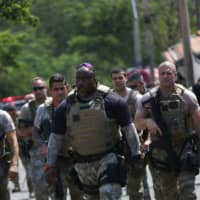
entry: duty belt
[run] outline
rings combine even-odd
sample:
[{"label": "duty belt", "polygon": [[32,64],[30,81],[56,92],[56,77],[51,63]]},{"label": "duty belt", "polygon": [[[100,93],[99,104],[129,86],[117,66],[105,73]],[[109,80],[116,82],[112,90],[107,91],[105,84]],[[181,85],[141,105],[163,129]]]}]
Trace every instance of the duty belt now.
[{"label": "duty belt", "polygon": [[105,152],[93,155],[80,155],[80,154],[76,152],[72,152],[71,154],[75,161],[76,162],[80,163],[89,162],[94,162],[101,159],[102,157],[109,153],[114,152],[114,151],[115,150],[111,149]]}]

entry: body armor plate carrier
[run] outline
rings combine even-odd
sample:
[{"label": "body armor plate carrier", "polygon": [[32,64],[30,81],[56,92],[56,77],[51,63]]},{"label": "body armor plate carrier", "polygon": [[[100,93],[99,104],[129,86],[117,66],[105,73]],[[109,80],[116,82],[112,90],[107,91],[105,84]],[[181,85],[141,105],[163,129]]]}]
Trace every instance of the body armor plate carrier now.
[{"label": "body armor plate carrier", "polygon": [[80,103],[77,99],[75,93],[69,96],[70,108],[67,113],[67,127],[66,140],[70,138],[70,143],[74,152],[76,152],[82,156],[86,156],[100,154],[108,151],[113,149],[120,140],[118,127],[114,120],[109,119],[106,115],[104,104],[104,98],[107,94],[107,93],[97,90],[93,99],[86,103]]}]

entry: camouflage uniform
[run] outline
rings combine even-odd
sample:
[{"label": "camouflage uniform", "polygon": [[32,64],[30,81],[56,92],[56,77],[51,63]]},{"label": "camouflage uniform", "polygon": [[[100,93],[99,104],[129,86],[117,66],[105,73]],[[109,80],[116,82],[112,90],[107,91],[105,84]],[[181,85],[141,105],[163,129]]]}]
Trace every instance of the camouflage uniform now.
[{"label": "camouflage uniform", "polygon": [[15,126],[12,120],[8,114],[4,111],[0,110],[0,196],[2,200],[9,200],[10,198],[8,187],[8,181],[7,174],[9,165],[8,162],[7,158],[5,155],[5,137],[8,132],[15,130]]},{"label": "camouflage uniform", "polygon": [[[70,105],[70,112],[67,112],[67,125],[65,137],[63,141],[63,145],[60,153],[64,158],[68,151],[69,143],[72,147],[72,155],[75,161],[74,168],[78,176],[78,180],[85,194],[85,199],[100,199],[105,200],[109,199],[118,200],[121,198],[121,188],[123,172],[122,162],[115,152],[115,146],[120,142],[119,128],[115,121],[106,117],[103,97],[106,96],[106,92],[98,90],[95,95],[94,99],[86,103],[82,103],[78,102],[74,91],[69,94],[67,101]],[[133,152],[137,154],[138,150]],[[118,96],[114,97],[118,100]]]},{"label": "camouflage uniform", "polygon": [[[163,117],[163,119],[170,131],[170,135],[165,138],[156,136],[152,137],[152,143],[150,147],[150,167],[153,180],[156,199],[169,200],[173,199],[186,200],[192,200],[196,199],[195,188],[195,176],[197,172],[198,152],[195,150],[196,146],[191,136],[190,132],[192,128],[191,124],[191,115],[200,109],[196,98],[194,94],[182,86],[177,84],[175,86],[175,92],[166,97],[162,96],[159,88],[153,88],[148,93],[143,96],[141,105],[139,106],[139,110],[142,115],[148,117],[150,116],[155,118],[152,105],[149,100],[153,98],[159,99],[159,103],[160,111]],[[171,142],[166,144],[170,136]],[[173,149],[173,154],[170,153],[169,146],[172,151]],[[172,160],[176,155],[176,159]],[[194,166],[194,161],[196,162]]]},{"label": "camouflage uniform", "polygon": [[[35,191],[34,190],[31,173],[31,163],[30,150],[33,143],[31,136],[27,137],[19,138],[20,154],[21,159],[26,172],[27,181],[29,193],[31,195],[35,192],[37,193],[37,191]],[[20,114],[18,118],[18,124],[20,130],[22,128],[33,127],[34,120],[37,108],[40,105],[35,103],[37,102],[34,100],[31,101],[26,103],[22,108]]]},{"label": "camouflage uniform", "polygon": [[[111,183],[101,184],[99,188],[99,181],[103,178],[102,176],[106,174],[106,171],[109,167],[109,165],[113,165],[113,166],[118,164],[118,159],[115,153],[109,153],[97,161],[85,163],[79,163],[75,164],[75,168],[78,173],[78,177],[79,177],[81,183],[82,183],[87,187],[91,186],[95,187],[93,189],[99,190],[99,192],[100,196],[96,194],[90,195],[92,194],[85,194],[85,197],[89,200],[98,200],[100,199],[105,200],[110,199],[117,200],[121,199],[121,187],[119,183]],[[109,195],[110,192],[113,195]]]},{"label": "camouflage uniform", "polygon": [[[58,172],[57,173],[58,177],[56,178],[62,179],[57,183],[60,191],[61,191],[63,195],[62,197],[56,197],[55,194],[55,187],[50,188],[47,184],[45,179],[44,168],[46,161],[46,160],[41,153],[42,149],[41,149],[43,145],[47,146],[48,141],[50,133],[51,133],[52,119],[54,111],[54,108],[52,103],[52,99],[47,99],[44,104],[40,105],[37,111],[34,124],[33,138],[34,146],[31,152],[31,156],[32,158],[31,163],[33,178],[32,178],[34,182],[40,189],[40,193],[45,193],[47,199],[50,194],[53,195],[55,199],[59,198],[64,199],[66,199],[66,192],[67,186],[64,179],[63,174],[61,174],[62,168],[57,168]],[[70,165],[70,162],[67,162],[67,165]],[[43,195],[44,198],[44,194]]]}]

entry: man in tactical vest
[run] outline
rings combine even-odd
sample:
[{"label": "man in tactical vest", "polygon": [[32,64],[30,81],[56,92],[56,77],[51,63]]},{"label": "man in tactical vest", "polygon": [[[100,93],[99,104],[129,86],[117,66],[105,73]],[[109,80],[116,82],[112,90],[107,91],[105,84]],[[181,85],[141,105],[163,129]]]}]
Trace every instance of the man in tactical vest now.
[{"label": "man in tactical vest", "polygon": [[18,119],[18,129],[19,127],[18,135],[20,138],[20,155],[21,159],[26,171],[28,188],[29,192],[29,196],[30,198],[34,197],[34,191],[33,184],[31,180],[30,165],[30,151],[32,144],[32,138],[33,125],[37,107],[45,101],[47,93],[47,90],[44,79],[40,77],[36,77],[34,78],[33,78],[31,83],[32,87],[32,91],[34,95],[35,99],[32,100],[23,105],[20,112]]},{"label": "man in tactical vest", "polygon": [[[69,173],[66,172],[69,171],[71,162],[69,155],[66,159],[65,166],[62,165],[62,160],[58,163],[60,164],[56,169],[57,171],[56,176],[57,180],[55,185],[49,185],[48,187],[45,179],[44,168],[46,162],[47,154],[47,146],[49,138],[51,132],[52,124],[53,117],[56,109],[59,105],[65,98],[68,92],[69,92],[69,88],[67,83],[63,75],[56,73],[51,76],[49,80],[49,93],[52,98],[46,100],[43,104],[39,106],[35,118],[33,136],[33,140],[34,144],[33,148],[35,148],[34,152],[35,156],[33,156],[33,160],[36,160],[32,163],[38,164],[33,166],[32,174],[33,172],[34,181],[41,192],[46,194],[46,198],[42,199],[48,199],[49,193],[48,191],[52,192],[53,188],[53,199],[60,200],[66,200],[66,190],[67,190],[65,182],[65,178],[63,175],[68,175],[66,179],[69,184],[69,189],[72,200],[78,200],[78,192],[74,190],[72,182],[69,178]],[[52,189],[48,190],[50,186]]]},{"label": "man in tactical vest", "polygon": [[0,110],[0,198],[3,200],[9,200],[10,198],[8,187],[8,178],[9,178],[13,179],[17,177],[18,173],[18,153],[19,155],[18,149],[18,145],[15,128],[13,121],[9,115],[6,111]]},{"label": "man in tactical vest", "polygon": [[[111,75],[113,88],[113,92],[114,92],[124,99],[128,106],[131,113],[132,119],[134,123],[135,112],[140,100],[141,100],[142,96],[137,90],[133,90],[130,88],[126,87],[127,80],[127,76],[125,71],[119,68],[115,68],[111,70]],[[148,191],[148,186],[147,184],[143,185],[143,180],[145,172],[145,164],[144,162],[144,166],[141,166],[141,170],[137,170],[133,168],[130,164],[131,163],[127,163],[127,189],[129,197],[130,200],[133,200],[138,199],[136,200],[149,199],[150,197]]]},{"label": "man in tactical vest", "polygon": [[[180,85],[175,83],[176,77],[176,67],[174,64],[165,61],[158,66],[160,86],[151,89],[150,91],[143,95],[141,102],[136,113],[135,121],[138,129],[148,129],[151,135],[152,142],[150,146],[149,159],[150,160],[149,165],[150,166],[153,180],[156,199],[169,200],[173,199],[186,200],[193,200],[197,199],[195,192],[195,175],[198,174],[199,168],[198,157],[198,138],[200,135],[200,109],[196,97],[192,92]],[[192,123],[196,130],[197,135],[192,135],[191,131],[192,129]]]},{"label": "man in tactical vest", "polygon": [[69,142],[71,154],[74,160],[74,169],[82,189],[85,194],[84,198],[93,200],[98,199],[104,200],[108,199],[113,200],[117,200],[121,199],[121,184],[124,184],[122,165],[122,158],[117,154],[116,149],[120,138],[118,128],[121,127],[130,149],[133,164],[136,164],[141,157],[139,139],[134,125],[131,120],[127,105],[117,96],[113,93],[107,90],[102,90],[103,87],[97,88],[97,83],[94,71],[84,66],[77,69],[76,78],[76,89],[69,94],[67,98],[56,111],[53,132],[50,136],[48,147],[48,159],[46,169],[52,169],[55,165],[56,160],[58,156],[59,151],[61,151],[64,158],[68,153],[69,149],[65,142]]}]

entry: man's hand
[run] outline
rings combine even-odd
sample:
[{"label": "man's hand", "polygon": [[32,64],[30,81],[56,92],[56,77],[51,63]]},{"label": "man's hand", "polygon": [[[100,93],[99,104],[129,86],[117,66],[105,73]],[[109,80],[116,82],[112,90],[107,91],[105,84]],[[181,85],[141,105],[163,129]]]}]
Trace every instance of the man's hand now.
[{"label": "man's hand", "polygon": [[45,170],[44,168],[46,180],[49,185],[51,185],[55,184],[57,178],[56,175],[56,167],[53,165],[47,163],[45,166]]},{"label": "man's hand", "polygon": [[18,173],[18,165],[16,164],[14,165],[10,165],[8,172],[8,178],[13,179],[15,179],[17,177]]},{"label": "man's hand", "polygon": [[142,155],[135,155],[137,156],[133,156],[131,159],[131,165],[135,171],[137,171],[139,173],[144,170],[145,164],[145,162],[143,158],[142,159]]},{"label": "man's hand", "polygon": [[155,135],[155,134],[159,134],[161,137],[162,133],[160,129],[154,120],[150,118],[149,118],[147,119],[146,120],[146,127],[149,131],[149,133]]},{"label": "man's hand", "polygon": [[47,157],[48,149],[47,144],[43,144],[41,148],[41,152],[42,156],[46,159]]}]

